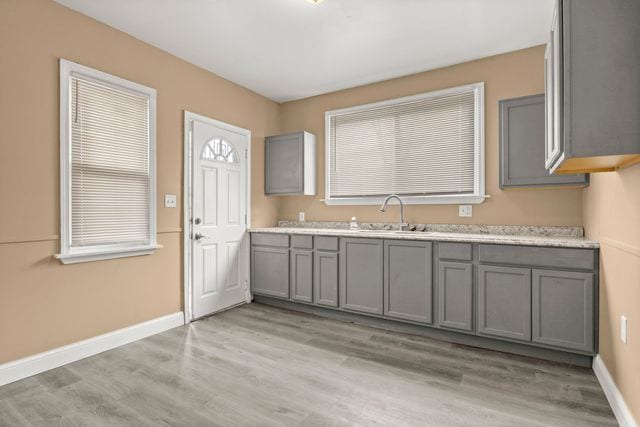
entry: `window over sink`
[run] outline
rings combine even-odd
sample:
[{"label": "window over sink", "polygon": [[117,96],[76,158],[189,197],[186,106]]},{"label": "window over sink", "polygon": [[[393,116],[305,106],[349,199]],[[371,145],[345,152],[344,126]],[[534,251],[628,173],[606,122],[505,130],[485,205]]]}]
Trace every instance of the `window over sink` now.
[{"label": "window over sink", "polygon": [[331,205],[361,205],[381,203],[385,196],[392,193],[400,195],[407,204],[438,204],[481,203],[484,199],[484,82],[473,84],[332,111],[325,112],[326,183],[325,203]]}]

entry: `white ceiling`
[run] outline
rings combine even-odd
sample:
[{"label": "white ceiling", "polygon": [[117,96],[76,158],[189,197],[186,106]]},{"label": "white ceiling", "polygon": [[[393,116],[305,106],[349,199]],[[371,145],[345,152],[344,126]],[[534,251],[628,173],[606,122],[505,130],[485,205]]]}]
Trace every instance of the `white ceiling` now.
[{"label": "white ceiling", "polygon": [[94,18],[181,58],[279,102],[302,98],[418,72],[536,45],[546,42],[555,0],[328,0],[316,5],[304,0],[55,0],[62,4]]}]

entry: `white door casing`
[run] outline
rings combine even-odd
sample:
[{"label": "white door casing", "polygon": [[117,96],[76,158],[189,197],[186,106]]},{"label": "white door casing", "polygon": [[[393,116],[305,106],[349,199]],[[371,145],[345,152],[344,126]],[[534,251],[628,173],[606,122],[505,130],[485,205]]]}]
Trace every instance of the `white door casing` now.
[{"label": "white door casing", "polygon": [[189,153],[185,153],[185,165],[189,165],[189,171],[185,170],[185,178],[189,179],[189,185],[185,182],[185,308],[187,321],[208,315],[241,303],[248,301],[248,237],[247,233],[248,189],[248,151],[250,139],[249,131],[185,111],[185,141],[188,145]]}]

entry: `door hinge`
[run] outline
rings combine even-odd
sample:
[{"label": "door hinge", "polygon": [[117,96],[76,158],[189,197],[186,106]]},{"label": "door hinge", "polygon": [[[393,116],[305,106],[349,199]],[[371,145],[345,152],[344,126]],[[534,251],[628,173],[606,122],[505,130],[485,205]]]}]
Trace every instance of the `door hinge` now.
[{"label": "door hinge", "polygon": [[244,216],[244,220],[246,226],[247,224],[247,215],[245,212]]},{"label": "door hinge", "polygon": [[248,149],[245,149],[245,159],[248,159]]}]

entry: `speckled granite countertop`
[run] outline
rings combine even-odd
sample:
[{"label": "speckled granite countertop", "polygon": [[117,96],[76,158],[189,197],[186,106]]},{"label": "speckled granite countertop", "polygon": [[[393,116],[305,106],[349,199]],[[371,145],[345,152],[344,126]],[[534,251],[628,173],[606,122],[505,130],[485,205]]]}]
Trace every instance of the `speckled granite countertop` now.
[{"label": "speckled granite countertop", "polygon": [[[253,228],[248,231],[255,233],[270,233],[312,235],[378,238],[405,240],[418,240],[479,243],[532,246],[579,248],[599,248],[599,243],[582,237],[582,229],[578,227],[546,227],[524,226],[461,226],[453,224],[448,228],[446,224],[433,226],[422,224],[411,226],[421,231],[406,231],[400,232],[386,229],[387,224],[361,224],[362,230],[351,230],[343,228],[343,223],[333,223],[339,227],[333,228],[322,227],[325,224],[311,223],[309,227],[300,226],[305,223],[295,223],[289,222],[278,227]],[[460,226],[465,232],[460,232]]]}]

